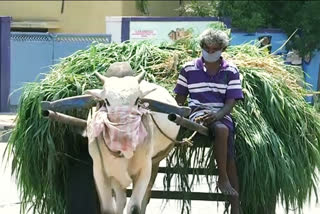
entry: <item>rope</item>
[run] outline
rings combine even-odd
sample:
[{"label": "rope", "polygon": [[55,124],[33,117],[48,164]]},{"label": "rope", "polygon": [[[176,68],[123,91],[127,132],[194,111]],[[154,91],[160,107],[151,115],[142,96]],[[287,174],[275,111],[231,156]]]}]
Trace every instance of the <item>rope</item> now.
[{"label": "rope", "polygon": [[170,137],[165,133],[163,131],[159,126],[157,122],[155,120],[152,114],[150,114],[151,117],[154,123],[158,129],[161,133],[162,134],[167,138],[173,142],[178,145],[182,145],[193,146],[193,142],[192,140],[195,135],[196,135],[197,131],[194,131],[192,135],[188,138],[183,138],[182,141],[178,141],[174,139],[173,139]]}]

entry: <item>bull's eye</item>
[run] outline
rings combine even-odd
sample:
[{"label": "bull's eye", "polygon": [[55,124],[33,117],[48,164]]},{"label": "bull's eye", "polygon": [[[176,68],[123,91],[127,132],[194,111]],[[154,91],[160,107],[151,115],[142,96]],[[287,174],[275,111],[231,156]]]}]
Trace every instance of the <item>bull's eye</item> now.
[{"label": "bull's eye", "polygon": [[135,102],[134,105],[137,105],[140,99],[139,97],[138,97]]},{"label": "bull's eye", "polygon": [[110,106],[110,104],[108,100],[106,98],[105,100],[105,104],[108,106]]}]

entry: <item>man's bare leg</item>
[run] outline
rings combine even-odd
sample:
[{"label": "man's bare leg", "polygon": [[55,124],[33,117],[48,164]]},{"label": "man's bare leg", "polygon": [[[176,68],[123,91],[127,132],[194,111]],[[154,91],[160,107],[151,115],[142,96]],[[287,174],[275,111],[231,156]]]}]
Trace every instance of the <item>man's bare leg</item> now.
[{"label": "man's bare leg", "polygon": [[224,124],[220,123],[216,123],[214,127],[215,139],[215,155],[214,153],[217,162],[218,168],[219,179],[218,180],[218,187],[223,194],[227,195],[238,196],[238,192],[231,186],[227,173],[227,151],[228,141],[229,129]]},{"label": "man's bare leg", "polygon": [[[234,189],[238,192],[239,192],[239,184],[238,180],[237,169],[236,164],[234,159],[228,159],[227,164],[227,172],[230,183]],[[230,198],[231,210],[231,214],[239,214],[240,212],[240,206],[239,197],[237,196],[231,196]]]}]

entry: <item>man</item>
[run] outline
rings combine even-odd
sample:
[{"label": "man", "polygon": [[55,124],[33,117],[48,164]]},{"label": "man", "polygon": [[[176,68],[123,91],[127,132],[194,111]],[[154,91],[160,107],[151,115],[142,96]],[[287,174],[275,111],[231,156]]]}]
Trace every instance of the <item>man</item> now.
[{"label": "man", "polygon": [[230,114],[238,99],[243,99],[243,94],[238,70],[236,66],[228,62],[221,57],[221,53],[226,49],[229,43],[229,36],[224,32],[219,30],[207,29],[200,36],[200,45],[202,49],[202,57],[194,60],[185,64],[180,73],[176,86],[174,90],[176,94],[176,100],[179,105],[183,105],[189,95],[189,105],[192,110],[190,117],[191,120],[199,121],[209,128],[210,132],[214,135],[215,149],[214,153],[218,168],[219,175],[218,182],[218,187],[223,194],[231,196],[231,205],[232,209],[231,213],[235,214],[239,213],[239,201],[238,196],[239,188],[236,164],[235,162],[234,137],[234,124]]}]

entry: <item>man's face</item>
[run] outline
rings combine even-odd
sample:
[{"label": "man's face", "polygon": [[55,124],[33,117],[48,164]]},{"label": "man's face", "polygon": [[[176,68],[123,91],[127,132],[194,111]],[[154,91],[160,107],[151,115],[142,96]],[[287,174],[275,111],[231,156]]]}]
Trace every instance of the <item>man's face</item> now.
[{"label": "man's face", "polygon": [[203,49],[210,54],[211,54],[217,51],[222,50],[221,47],[220,47],[217,45],[204,45]]}]

